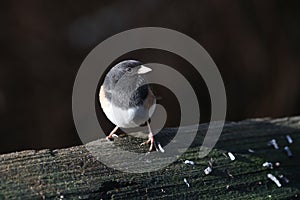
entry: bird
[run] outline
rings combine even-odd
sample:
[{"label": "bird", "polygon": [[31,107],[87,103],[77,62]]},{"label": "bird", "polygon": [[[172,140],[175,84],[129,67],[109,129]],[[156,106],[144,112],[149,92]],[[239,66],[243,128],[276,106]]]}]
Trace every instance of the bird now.
[{"label": "bird", "polygon": [[148,136],[148,140],[142,143],[141,145],[149,144],[149,153],[156,147],[153,133],[150,126],[150,119],[156,107],[156,98],[148,83],[143,75],[153,70],[152,69],[143,65],[143,63],[137,60],[125,60],[118,63],[111,68],[106,75],[103,83],[100,88],[99,97],[100,104],[103,111],[106,116],[115,126],[115,127],[106,138],[108,140],[113,140],[114,137],[118,137],[116,133],[119,128],[132,128],[147,124],[149,133]]}]

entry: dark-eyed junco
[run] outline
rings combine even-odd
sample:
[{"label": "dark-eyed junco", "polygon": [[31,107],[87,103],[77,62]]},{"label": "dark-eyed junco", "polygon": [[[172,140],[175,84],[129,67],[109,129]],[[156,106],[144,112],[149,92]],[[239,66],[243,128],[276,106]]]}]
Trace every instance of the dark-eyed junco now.
[{"label": "dark-eyed junco", "polygon": [[116,136],[116,132],[119,127],[124,128],[130,128],[139,126],[146,122],[149,130],[149,139],[141,144],[150,144],[149,151],[152,151],[154,147],[154,138],[149,123],[149,119],[154,111],[156,103],[156,99],[147,82],[141,75],[151,71],[151,69],[143,65],[140,61],[134,60],[125,60],[115,65],[107,74],[103,84],[100,89],[99,98],[101,106],[108,119],[116,126],[106,138],[112,140]]}]

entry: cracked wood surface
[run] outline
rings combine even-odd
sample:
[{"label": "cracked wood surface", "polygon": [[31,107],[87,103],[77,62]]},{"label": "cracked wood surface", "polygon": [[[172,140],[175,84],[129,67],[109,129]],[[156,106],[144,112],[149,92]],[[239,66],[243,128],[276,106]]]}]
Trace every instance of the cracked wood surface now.
[{"label": "cracked wood surface", "polygon": [[[147,148],[138,146],[144,139],[128,136],[119,137],[113,142],[109,142],[104,139],[100,139],[84,145],[64,149],[52,150],[47,149],[38,151],[32,150],[0,155],[0,199],[295,199],[299,198],[300,178],[300,161],[299,157],[300,145],[300,117],[291,117],[278,119],[256,119],[227,123],[217,144],[207,157],[199,158],[200,147],[207,128],[207,124],[185,127],[185,135],[197,129],[197,135],[191,147],[171,164],[153,172],[137,173],[128,173],[115,170],[103,164],[89,153],[94,151],[111,166],[121,169],[139,169],[144,166],[139,165],[135,160],[131,160],[120,152],[127,151],[138,153],[145,156],[145,167],[153,166],[156,170],[162,162],[174,158],[166,152],[163,157],[146,157]],[[168,127],[159,133],[156,138],[163,146],[174,137],[177,129]],[[277,185],[266,177],[269,172],[278,177],[282,174],[289,179],[289,184],[282,179],[278,178],[282,185],[279,189]],[[204,171],[211,159],[213,159],[213,170],[211,174],[205,176]],[[272,139],[276,139],[279,146],[278,151],[266,144]],[[266,161],[273,162],[275,169],[267,169],[261,165]],[[288,157],[283,149],[288,145],[294,156]],[[236,156],[236,160],[232,161],[225,155],[230,151]],[[289,144],[285,138],[288,133],[293,139],[293,143]],[[185,159],[193,161],[195,165],[184,164]],[[255,153],[247,152],[250,147]],[[179,147],[176,152],[185,151]],[[281,166],[275,166],[276,161]]]}]

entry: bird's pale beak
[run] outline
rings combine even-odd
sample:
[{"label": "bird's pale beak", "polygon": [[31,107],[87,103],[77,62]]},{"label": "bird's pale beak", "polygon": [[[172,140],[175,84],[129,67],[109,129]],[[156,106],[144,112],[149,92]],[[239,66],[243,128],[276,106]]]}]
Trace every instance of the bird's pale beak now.
[{"label": "bird's pale beak", "polygon": [[140,74],[144,74],[149,72],[153,70],[152,69],[143,65],[140,65],[142,66],[138,69],[137,73]]}]

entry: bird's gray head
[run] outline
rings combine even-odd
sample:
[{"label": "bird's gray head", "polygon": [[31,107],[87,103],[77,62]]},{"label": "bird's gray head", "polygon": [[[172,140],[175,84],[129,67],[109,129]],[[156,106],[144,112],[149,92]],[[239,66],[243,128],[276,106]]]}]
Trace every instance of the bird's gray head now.
[{"label": "bird's gray head", "polygon": [[125,77],[128,78],[134,77],[140,75],[140,74],[144,74],[151,71],[151,69],[147,67],[144,66],[140,61],[134,60],[127,60],[120,62],[113,67],[108,73],[104,81],[104,85],[105,85],[107,89],[110,88],[114,87],[121,78],[124,79]]}]

